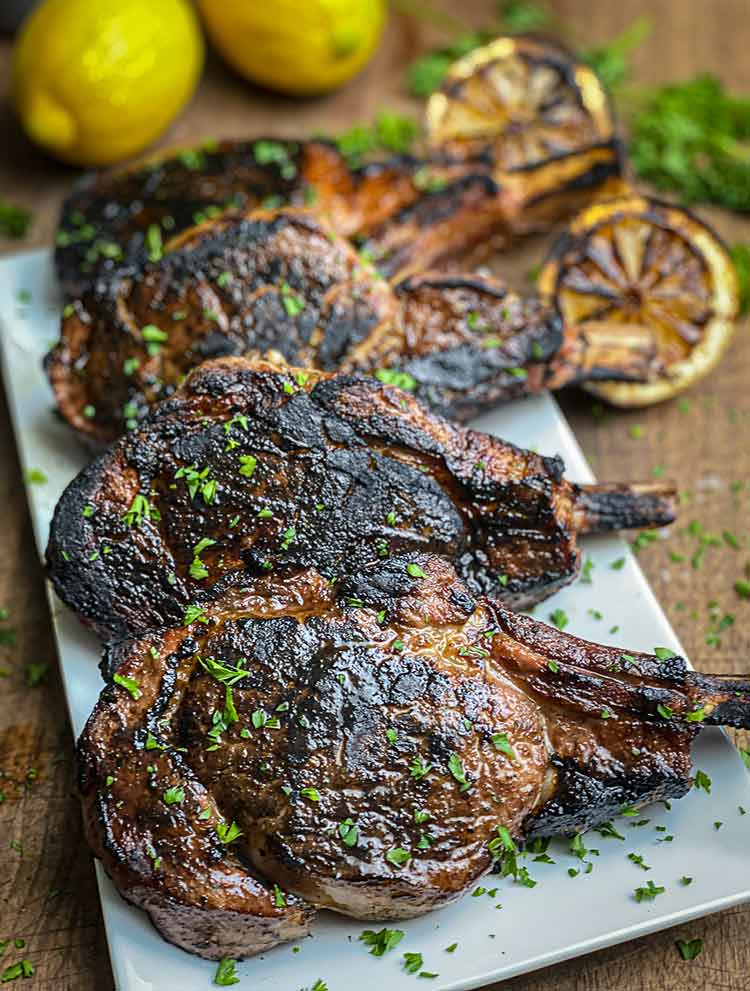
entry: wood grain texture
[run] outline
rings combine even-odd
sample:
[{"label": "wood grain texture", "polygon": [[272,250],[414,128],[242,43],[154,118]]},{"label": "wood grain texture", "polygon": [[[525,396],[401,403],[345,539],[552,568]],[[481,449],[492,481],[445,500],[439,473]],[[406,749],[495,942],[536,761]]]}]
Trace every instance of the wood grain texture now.
[{"label": "wood grain texture", "polygon": [[[72,743],[55,662],[40,565],[35,550],[7,414],[0,404],[0,504],[4,509],[0,540],[0,603],[11,615],[0,627],[17,629],[17,645],[0,650],[0,790],[6,798],[0,804],[0,940],[21,936],[37,972],[28,987],[50,991],[109,991],[112,985],[91,860],[82,838],[78,806],[73,794]],[[659,465],[687,493],[682,522],[640,554],[645,571],[695,664],[705,670],[750,672],[750,602],[738,599],[732,587],[750,558],[750,337],[745,324],[718,372],[690,394],[686,412],[675,402],[646,411],[595,416],[586,394],[572,392],[561,399],[567,416],[600,478],[647,476]],[[287,136],[342,129],[357,120],[368,119],[382,106],[417,113],[419,107],[405,95],[402,80],[407,62],[440,37],[423,24],[393,16],[377,58],[355,82],[330,98],[296,102],[256,91],[211,58],[199,94],[162,141],[171,144],[206,138],[269,134]],[[733,910],[504,983],[506,991],[750,991],[750,907]],[[750,63],[747,59],[749,0],[652,0],[647,9],[637,0],[595,4],[584,0],[563,0],[553,5],[585,44],[606,41],[644,12],[653,20],[654,32],[635,58],[638,79],[651,82],[683,79],[699,71],[714,71],[736,90],[750,92]],[[22,137],[4,101],[0,105],[0,195],[34,209],[34,226],[23,243],[0,240],[0,252],[51,243],[59,204],[75,173],[46,159]],[[708,549],[702,568],[690,566],[697,542],[683,530],[695,518],[711,533],[733,532],[743,540],[741,551],[725,545]],[[541,257],[549,240],[538,237],[498,263],[497,269],[516,284]],[[700,210],[728,240],[750,240],[749,222],[719,211]],[[473,24],[485,23],[495,11],[493,2],[442,2]],[[705,643],[711,624],[707,603],[737,618],[715,647]],[[683,963],[673,945],[676,937],[703,937],[706,951],[695,962]],[[26,664],[49,662],[49,673],[38,687],[27,686]],[[7,91],[9,43],[0,41],[0,100]],[[632,438],[628,429],[636,423],[644,428],[641,440]],[[9,948],[1,962],[4,966],[21,954]],[[682,565],[670,561],[669,550],[686,555]],[[540,924],[552,927],[556,920],[540,918]],[[595,577],[591,605],[596,606]]]}]

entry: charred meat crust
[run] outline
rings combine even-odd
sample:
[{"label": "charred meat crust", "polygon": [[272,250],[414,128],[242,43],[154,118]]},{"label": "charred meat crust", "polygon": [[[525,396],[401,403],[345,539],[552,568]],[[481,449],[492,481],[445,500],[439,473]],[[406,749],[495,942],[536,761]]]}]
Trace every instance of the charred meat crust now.
[{"label": "charred meat crust", "polygon": [[250,575],[314,567],[331,579],[376,570],[390,555],[408,550],[429,550],[450,559],[472,591],[489,594],[514,607],[539,600],[573,579],[580,563],[575,527],[587,525],[580,507],[581,490],[564,479],[560,458],[546,458],[436,417],[408,394],[368,378],[282,369],[241,359],[225,359],[202,364],[174,397],[158,406],[140,427],[124,437],[74,479],[56,506],[47,553],[49,571],[58,595],[105,638],[128,636],[152,627],[178,621],[189,603],[206,603]]},{"label": "charred meat crust", "polygon": [[170,395],[188,371],[211,357],[272,353],[290,363],[329,371],[399,369],[419,397],[443,414],[462,420],[496,404],[545,386],[545,366],[562,342],[562,324],[554,308],[535,299],[524,299],[492,278],[422,275],[391,288],[327,225],[306,212],[285,210],[214,220],[184,236],[178,248],[159,260],[100,283],[67,309],[59,343],[47,357],[46,368],[61,411],[80,434],[95,445],[116,438],[153,403]]},{"label": "charred meat crust", "polygon": [[45,360],[46,368],[62,414],[93,447],[114,439],[141,418],[152,404],[171,395],[187,373],[206,359],[228,355],[263,356],[322,370],[362,371],[388,376],[403,384],[438,413],[463,421],[501,402],[608,371],[616,377],[645,377],[653,356],[566,329],[554,307],[535,298],[523,298],[493,278],[422,273],[390,287],[331,227],[305,210],[284,210],[218,218],[185,233],[165,257],[104,280],[65,309],[60,340]]},{"label": "charred meat crust", "polygon": [[[420,202],[447,202],[455,195],[460,200],[466,187],[459,183],[468,175],[477,193],[483,185],[489,211],[495,217],[487,231],[496,234],[546,226],[559,216],[569,215],[598,193],[607,192],[623,168],[615,142],[608,142],[522,170],[502,171],[489,150],[466,161],[436,152],[427,159],[402,155],[352,169],[333,143],[323,140],[295,141],[262,138],[252,141],[224,141],[155,157],[126,170],[89,174],[79,181],[62,208],[55,257],[58,275],[68,295],[78,295],[101,277],[108,278],[122,266],[138,265],[159,255],[162,243],[186,229],[227,209],[247,211],[262,206],[314,204],[344,237],[363,239],[371,237],[377,251],[393,240],[404,241],[398,229],[403,222],[413,232],[414,215],[401,212]],[[456,253],[462,235],[456,230],[454,246],[446,252],[432,236],[419,249],[436,248],[434,259]],[[475,244],[478,236],[471,225],[465,225],[463,253]],[[459,184],[453,193],[445,189],[457,180]]]},{"label": "charred meat crust", "polygon": [[71,307],[63,320],[61,340],[46,359],[46,368],[62,412],[77,430],[96,445],[116,438],[158,400],[168,397],[191,369],[214,356],[274,353],[280,361],[333,369],[363,340],[394,321],[398,305],[387,285],[366,269],[350,245],[305,211],[270,213],[262,211],[249,217],[222,218],[208,223],[185,236],[180,249],[155,262],[101,283]]},{"label": "charred meat crust", "polygon": [[79,743],[79,782],[91,845],[125,897],[145,907],[159,929],[186,949],[208,956],[244,956],[299,935],[308,928],[314,908],[327,907],[358,918],[397,919],[417,915],[459,898],[490,868],[507,873],[498,826],[515,840],[590,828],[628,807],[683,794],[690,786],[690,745],[702,721],[720,721],[729,702],[737,725],[750,724],[750,682],[692,674],[681,657],[660,658],[587,643],[471,595],[445,561],[418,552],[391,559],[375,575],[352,576],[338,589],[311,570],[285,580],[269,574],[230,591],[187,626],[159,631],[109,649],[119,682],[104,689]]}]

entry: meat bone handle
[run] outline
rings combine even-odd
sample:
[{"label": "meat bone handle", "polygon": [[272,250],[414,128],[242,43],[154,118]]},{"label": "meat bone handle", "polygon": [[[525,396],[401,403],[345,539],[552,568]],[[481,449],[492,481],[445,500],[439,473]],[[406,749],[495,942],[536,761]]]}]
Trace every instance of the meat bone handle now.
[{"label": "meat bone handle", "polygon": [[579,487],[575,510],[576,530],[581,534],[603,533],[621,529],[661,527],[674,521],[677,513],[677,490],[671,483],[645,482],[629,484],[601,484],[583,485]]}]

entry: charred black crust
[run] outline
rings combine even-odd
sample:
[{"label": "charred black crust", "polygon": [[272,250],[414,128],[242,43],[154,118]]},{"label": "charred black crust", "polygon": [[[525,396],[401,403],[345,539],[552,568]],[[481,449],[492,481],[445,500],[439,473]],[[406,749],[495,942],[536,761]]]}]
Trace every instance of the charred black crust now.
[{"label": "charred black crust", "polygon": [[641,768],[636,764],[623,769],[622,774],[601,777],[575,759],[554,755],[550,761],[558,775],[558,784],[555,796],[527,818],[524,824],[524,834],[528,839],[559,834],[572,834],[583,829],[593,828],[620,814],[624,808],[680,798],[689,791],[691,784],[690,778],[677,772],[666,762],[660,767]]},{"label": "charred black crust", "polygon": [[[535,600],[574,578],[580,560],[570,520],[551,508],[555,487],[562,484],[562,461],[538,456],[436,418],[403,393],[361,376],[336,376],[287,394],[288,375],[234,359],[205,365],[191,377],[184,390],[156,408],[136,431],[125,436],[77,477],[63,494],[54,515],[47,555],[48,568],[57,593],[105,638],[129,636],[135,631],[177,623],[189,602],[208,602],[248,575],[261,574],[268,559],[280,574],[312,566],[330,578],[372,573],[386,555],[431,550],[453,561],[470,589],[511,603]],[[194,545],[210,534],[217,542],[215,556],[241,554],[227,570],[212,566],[211,583],[193,581],[186,572]],[[124,520],[132,494],[113,502],[104,496],[127,484],[129,493],[154,491],[163,520],[129,527]],[[172,478],[183,465],[208,466],[220,489],[215,506],[187,496],[186,484]],[[258,459],[258,490],[238,475],[239,455],[250,450]],[[225,425],[234,412],[245,412],[248,427],[236,433],[238,448],[228,452]],[[525,465],[519,477],[505,477],[502,458]],[[287,546],[281,546],[283,532],[293,522],[297,533]],[[498,583],[500,565],[511,574],[505,585]],[[271,508],[273,520],[257,519],[263,507]],[[233,530],[227,522],[237,514],[243,521]],[[516,547],[522,558],[513,566]]]}]

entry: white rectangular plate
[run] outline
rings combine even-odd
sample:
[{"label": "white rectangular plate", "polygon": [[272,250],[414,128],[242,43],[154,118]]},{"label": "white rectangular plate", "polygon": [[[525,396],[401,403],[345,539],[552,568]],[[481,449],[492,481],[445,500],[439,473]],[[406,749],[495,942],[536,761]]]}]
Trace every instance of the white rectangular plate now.
[{"label": "white rectangular plate", "polygon": [[[737,807],[750,807],[749,778],[733,746],[721,730],[704,730],[694,748],[694,763],[713,780],[711,795],[695,790],[668,811],[660,804],[643,812],[649,823],[636,828],[630,818],[615,822],[625,841],[589,833],[585,844],[599,849],[592,872],[571,878],[567,870],[583,866],[560,840],[549,849],[556,864],[527,863],[538,884],[531,890],[490,876],[485,887],[499,887],[495,899],[485,893],[402,925],[406,933],[400,947],[378,960],[357,939],[365,925],[323,912],[315,924],[313,937],[238,964],[241,986],[256,991],[297,991],[323,979],[331,991],[386,987],[391,991],[414,989],[416,978],[403,971],[402,952],[421,951],[425,969],[440,975],[424,985],[438,991],[474,988],[750,900],[750,859],[747,855],[747,823]],[[28,485],[28,495],[39,552],[43,554],[53,507],[62,489],[85,462],[85,455],[65,425],[53,415],[53,400],[41,368],[42,356],[57,336],[60,307],[49,252],[33,252],[0,261],[0,317],[5,381],[23,470],[41,469],[48,481]],[[586,540],[585,552],[593,561],[593,584],[576,583],[536,610],[544,618],[558,606],[568,613],[572,632],[640,651],[663,645],[680,652],[680,646],[626,544],[614,536]],[[116,982],[120,991],[177,991],[210,987],[215,966],[163,942],[143,913],[125,904],[99,868],[100,893]],[[484,417],[478,424],[486,430],[546,454],[562,454],[572,480],[589,481],[592,475],[554,400],[542,395]],[[51,606],[68,706],[75,734],[79,733],[101,689],[98,643],[53,596]],[[652,901],[636,902],[632,891],[650,880],[667,890]],[[648,874],[626,858],[630,851],[642,854],[651,869]],[[620,571],[609,566],[623,555],[627,561]],[[694,878],[689,886],[679,884],[684,874]],[[456,941],[459,947],[451,954],[444,949]]]}]

